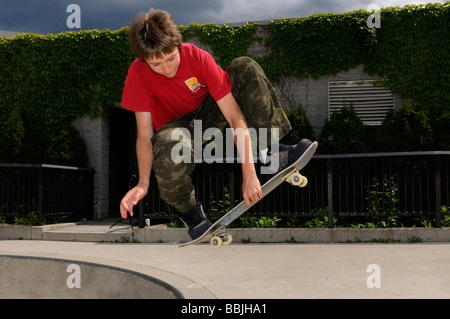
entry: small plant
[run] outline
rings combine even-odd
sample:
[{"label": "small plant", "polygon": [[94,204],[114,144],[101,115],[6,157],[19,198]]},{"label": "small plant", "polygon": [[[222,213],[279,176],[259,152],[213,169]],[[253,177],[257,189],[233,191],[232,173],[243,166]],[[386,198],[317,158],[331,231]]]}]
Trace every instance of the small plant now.
[{"label": "small plant", "polygon": [[450,227],[450,215],[447,215],[448,211],[448,207],[446,206],[441,206],[441,213],[443,214],[442,218],[442,227]]},{"label": "small plant", "polygon": [[289,238],[291,239],[287,239],[283,242],[286,243],[297,243],[297,242],[294,237]]},{"label": "small plant", "polygon": [[372,178],[372,182],[368,188],[368,196],[366,199],[368,202],[368,209],[369,213],[386,212],[397,212],[398,210],[397,206],[398,200],[398,187],[396,181],[396,176],[389,176],[385,175],[382,182],[378,182],[376,177]]},{"label": "small plant", "polygon": [[[325,216],[321,217],[316,217],[312,219],[309,221],[305,222],[305,227],[312,228],[324,228],[328,227],[328,216]],[[337,218],[333,218],[333,223],[334,225],[337,221]]]},{"label": "small plant", "polygon": [[401,240],[389,239],[385,239],[381,238],[377,239],[378,238],[374,238],[366,242],[373,243],[399,243],[400,241]]},{"label": "small plant", "polygon": [[168,228],[184,228],[185,226],[183,222],[179,219],[176,219],[172,220],[168,226]]},{"label": "small plant", "polygon": [[427,216],[423,216],[415,220],[419,221],[422,226],[426,228],[432,228],[433,221],[431,217]]},{"label": "small plant", "polygon": [[408,242],[414,243],[418,242],[422,242],[422,239],[419,237],[414,235],[408,238]]},{"label": "small plant", "polygon": [[353,241],[349,239],[348,238],[347,243],[361,243],[362,241],[360,238],[356,237]]},{"label": "small plant", "polygon": [[398,227],[403,227],[403,225],[400,221],[400,217],[398,216],[394,216],[382,217],[374,216],[371,222],[352,224],[351,227],[354,228],[379,228]]},{"label": "small plant", "polygon": [[273,228],[277,227],[277,223],[282,220],[275,217],[271,218],[267,217],[262,217],[258,219],[257,217],[251,217],[253,216],[249,217],[243,217],[239,218],[240,226],[240,227],[245,228]]},{"label": "small plant", "polygon": [[242,217],[238,219],[239,223],[240,223],[240,227],[245,228],[253,228],[257,218],[255,217]]},{"label": "small plant", "polygon": [[57,216],[53,218],[53,223],[56,224],[66,223],[68,221],[69,217],[70,216]]},{"label": "small plant", "polygon": [[287,226],[290,228],[295,228],[299,226],[300,225],[300,221],[298,217],[290,217],[288,221],[287,222]]},{"label": "small plant", "polygon": [[[224,191],[224,198],[216,202],[214,199],[214,194],[211,194],[211,204],[210,213],[208,217],[211,222],[213,223],[216,221],[230,210],[231,206],[231,196],[227,188],[225,186]],[[239,200],[235,200],[235,204],[237,204]]]},{"label": "small plant", "polygon": [[256,220],[255,225],[256,228],[272,228],[276,227],[278,222],[282,220],[275,217],[271,218],[265,217],[261,217],[260,219]]},{"label": "small plant", "polygon": [[31,213],[23,217],[22,216],[18,216],[14,217],[14,221],[13,224],[16,225],[21,225],[38,226],[39,224],[39,220],[37,212],[31,212]]}]

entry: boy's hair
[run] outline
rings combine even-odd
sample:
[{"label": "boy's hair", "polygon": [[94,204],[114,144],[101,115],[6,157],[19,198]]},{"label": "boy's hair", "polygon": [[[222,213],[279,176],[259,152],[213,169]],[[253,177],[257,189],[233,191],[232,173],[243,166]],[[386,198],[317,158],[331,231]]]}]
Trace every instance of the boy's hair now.
[{"label": "boy's hair", "polygon": [[155,57],[159,59],[164,55],[171,53],[177,48],[181,48],[182,35],[169,12],[154,9],[150,9],[147,13],[141,12],[136,18],[132,19],[130,23],[128,36],[131,42],[131,46],[135,54],[139,59],[144,60]]}]

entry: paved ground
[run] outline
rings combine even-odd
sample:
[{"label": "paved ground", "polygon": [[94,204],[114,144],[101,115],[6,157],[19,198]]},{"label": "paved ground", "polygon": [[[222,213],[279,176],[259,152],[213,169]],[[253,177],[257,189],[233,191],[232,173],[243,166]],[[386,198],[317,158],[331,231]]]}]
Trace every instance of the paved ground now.
[{"label": "paved ground", "polygon": [[74,260],[108,265],[140,272],[161,279],[179,290],[186,298],[253,299],[266,298],[271,299],[302,298],[450,298],[450,243],[344,244],[242,244],[236,243],[216,250],[207,244],[180,248],[175,244],[130,244],[50,241],[38,240],[2,240],[0,244],[0,255],[35,256]]}]

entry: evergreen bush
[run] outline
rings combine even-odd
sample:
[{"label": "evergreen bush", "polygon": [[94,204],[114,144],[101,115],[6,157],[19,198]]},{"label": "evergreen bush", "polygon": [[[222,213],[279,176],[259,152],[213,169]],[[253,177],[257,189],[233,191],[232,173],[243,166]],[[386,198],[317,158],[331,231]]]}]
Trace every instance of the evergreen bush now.
[{"label": "evergreen bush", "polygon": [[297,144],[301,139],[306,138],[312,140],[316,140],[313,128],[301,104],[296,107],[294,107],[289,110],[284,110],[290,122],[292,129],[280,142],[284,144],[290,145]]},{"label": "evergreen bush", "polygon": [[344,105],[342,109],[331,114],[330,119],[325,119],[325,124],[320,135],[318,152],[322,154],[336,154],[359,153],[366,152],[366,128],[355,112],[353,105],[348,106]]},{"label": "evergreen bush", "polygon": [[433,133],[428,116],[424,110],[416,110],[410,103],[405,101],[402,107],[396,110],[391,110],[387,115],[381,126],[377,139],[377,149],[382,152],[423,151],[427,151],[432,150],[433,144]]}]

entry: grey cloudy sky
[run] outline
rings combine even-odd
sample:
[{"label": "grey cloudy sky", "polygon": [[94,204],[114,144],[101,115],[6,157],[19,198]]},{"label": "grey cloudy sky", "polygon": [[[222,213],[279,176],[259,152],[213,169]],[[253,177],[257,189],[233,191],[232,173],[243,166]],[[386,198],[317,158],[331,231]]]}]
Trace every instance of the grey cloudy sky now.
[{"label": "grey cloudy sky", "polygon": [[[77,30],[104,29],[115,30],[127,25],[131,19],[141,11],[146,11],[151,7],[170,11],[177,24],[187,25],[193,22],[202,24],[210,22],[214,22],[218,24],[276,19],[283,17],[305,17],[315,13],[322,13],[333,12],[338,13],[367,8],[371,3],[383,7],[398,6],[402,7],[407,4],[445,3],[445,0],[426,1],[412,0],[12,0],[0,0],[0,30],[9,31],[38,33],[43,34]],[[77,4],[81,11],[81,29],[69,29],[65,22],[71,13],[66,11],[69,4]]]}]

